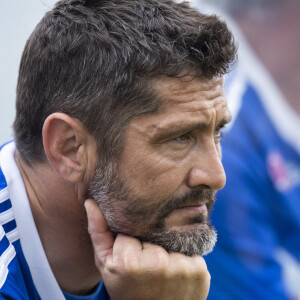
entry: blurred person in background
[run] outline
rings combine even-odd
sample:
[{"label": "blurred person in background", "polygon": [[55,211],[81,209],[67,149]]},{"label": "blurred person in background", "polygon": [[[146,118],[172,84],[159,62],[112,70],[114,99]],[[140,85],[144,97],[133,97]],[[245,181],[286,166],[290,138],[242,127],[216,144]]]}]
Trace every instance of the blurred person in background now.
[{"label": "blurred person in background", "polygon": [[[232,28],[237,27],[235,35],[239,45],[239,64],[227,80],[227,96],[233,116],[233,120],[224,137],[223,144],[223,161],[227,177],[226,187],[217,196],[217,201],[212,216],[212,220],[218,232],[218,241],[215,250],[206,259],[212,278],[211,290],[208,299],[212,300],[285,299],[300,299],[300,141],[300,31],[300,1],[296,0],[238,0],[218,1],[208,1],[218,9],[223,8],[233,19]],[[202,10],[207,1],[195,1],[194,4]],[[243,33],[244,39],[240,34],[239,30]],[[215,9],[216,14],[221,14]]]}]

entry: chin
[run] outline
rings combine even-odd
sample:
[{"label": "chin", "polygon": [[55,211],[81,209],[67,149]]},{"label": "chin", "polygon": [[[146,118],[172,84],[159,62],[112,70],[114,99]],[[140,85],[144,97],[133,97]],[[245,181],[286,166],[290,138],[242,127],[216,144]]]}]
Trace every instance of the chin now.
[{"label": "chin", "polygon": [[141,240],[156,244],[162,247],[169,252],[176,252],[181,253],[185,255],[191,256],[196,254],[202,256],[212,252],[217,240],[217,234],[215,230],[212,225],[206,224],[190,224],[188,225],[182,226],[174,228],[164,228],[150,232],[146,238],[141,238]]}]

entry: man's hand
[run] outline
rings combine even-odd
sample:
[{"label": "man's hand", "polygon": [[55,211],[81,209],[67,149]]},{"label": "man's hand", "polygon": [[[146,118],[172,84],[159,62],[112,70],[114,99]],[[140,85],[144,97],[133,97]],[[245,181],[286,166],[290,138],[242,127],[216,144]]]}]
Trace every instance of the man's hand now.
[{"label": "man's hand", "polygon": [[115,239],[110,231],[98,206],[93,200],[88,199],[85,203],[88,219],[88,223],[89,231],[94,248],[96,265],[100,271],[109,295],[115,300],[156,300],[161,299],[165,300],[172,299],[185,300],[199,300],[206,299],[208,294],[210,283],[210,276],[203,258],[197,255],[190,257],[177,253],[167,253],[162,247],[148,243],[141,242],[135,238],[120,234]]}]

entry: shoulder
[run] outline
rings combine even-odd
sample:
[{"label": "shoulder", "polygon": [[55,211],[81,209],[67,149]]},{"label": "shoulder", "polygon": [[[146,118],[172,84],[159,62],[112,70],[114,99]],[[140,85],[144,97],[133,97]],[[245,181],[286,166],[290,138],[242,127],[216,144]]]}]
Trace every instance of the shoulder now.
[{"label": "shoulder", "polygon": [[[18,252],[22,251],[20,245],[18,232],[9,193],[9,190],[6,178],[0,164],[0,295],[6,299],[29,299],[25,283],[24,276],[30,277],[30,273],[27,274],[20,264],[23,260],[18,257]],[[0,148],[0,156],[3,149],[3,145]],[[16,251],[16,247],[20,249]]]}]

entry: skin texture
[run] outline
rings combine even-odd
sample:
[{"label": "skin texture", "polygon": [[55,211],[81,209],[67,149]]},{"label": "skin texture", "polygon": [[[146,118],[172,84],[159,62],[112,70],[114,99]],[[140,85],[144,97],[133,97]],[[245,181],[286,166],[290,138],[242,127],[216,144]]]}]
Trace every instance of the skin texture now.
[{"label": "skin texture", "polygon": [[[203,258],[199,255],[188,256],[178,253],[169,253],[163,248],[124,234],[117,234],[115,239],[98,205],[92,200],[86,201],[86,212],[83,205],[97,166],[97,148],[94,140],[79,121],[65,114],[55,112],[46,119],[43,130],[44,147],[48,162],[27,166],[16,151],[16,160],[22,174],[29,199],[34,219],[50,265],[61,288],[70,293],[85,294],[95,286],[102,277],[113,300],[140,299],[206,299],[209,288],[210,276]],[[155,85],[163,102],[163,109],[159,112],[138,117],[131,121],[126,133],[125,146],[121,156],[117,174],[138,197],[151,199],[153,205],[158,208],[163,207],[172,196],[181,196],[195,190],[206,190],[214,192],[225,185],[225,174],[221,163],[220,134],[220,127],[229,120],[222,79],[216,78],[211,80],[186,78],[179,79],[163,77],[156,81]],[[179,232],[192,230],[196,225],[188,222],[190,216],[207,214],[202,202],[197,208],[189,207],[191,203],[186,203],[186,208],[177,208],[166,217],[165,222],[166,227]],[[144,219],[144,223],[139,223],[133,228],[131,223],[124,223],[130,231],[136,231],[142,235],[149,231],[150,220]],[[116,220],[123,217],[121,213],[128,204],[112,199],[108,204],[116,209]]]},{"label": "skin texture", "polygon": [[206,299],[208,294],[210,283],[210,276],[204,260],[201,256],[196,255],[189,257],[179,253],[168,253],[161,247],[148,243],[142,243],[138,240],[134,238],[119,234],[115,240],[105,222],[102,214],[96,203],[90,199],[85,202],[89,223],[89,230],[94,247],[96,265],[99,269],[101,273],[107,289],[110,295],[114,299],[120,299],[124,300],[135,299],[153,300],[158,299],[199,300]]},{"label": "skin texture", "polygon": [[[217,190],[223,187],[225,183],[225,176],[220,159],[221,155],[219,140],[219,127],[229,119],[223,87],[223,83],[220,78],[210,81],[186,78],[182,81],[178,79],[163,78],[156,86],[165,102],[164,108],[161,112],[151,115],[138,117],[131,122],[127,132],[125,147],[121,158],[118,173],[121,178],[127,178],[126,182],[140,199],[150,199],[158,210],[171,196],[184,194],[194,189]],[[104,216],[93,201],[87,200],[86,205],[89,222],[89,229],[95,252],[95,259],[110,295],[115,299],[206,299],[209,287],[209,275],[202,257],[198,255],[186,256],[179,253],[169,253],[161,247],[122,234],[118,234],[115,241],[109,227],[105,227]],[[196,224],[189,224],[188,218],[200,214],[206,215],[207,211],[200,206],[191,208],[190,203],[185,203],[183,208],[174,209],[164,221],[166,227],[175,231],[192,231]],[[114,199],[109,205],[114,207],[112,220],[119,219],[126,226],[127,234],[142,235],[149,230],[152,219],[142,218],[143,222],[125,220],[123,212],[128,205],[149,207],[149,203],[137,203],[130,205],[131,198],[125,202]],[[152,216],[155,220],[155,210]]]},{"label": "skin texture", "polygon": [[[203,255],[210,252],[215,242],[215,234],[208,221],[208,213],[214,202],[214,192],[225,185],[225,176],[220,159],[221,154],[219,142],[220,138],[220,129],[229,118],[223,91],[223,83],[221,79],[217,78],[210,81],[186,77],[180,80],[175,78],[162,78],[155,82],[155,88],[163,101],[163,108],[157,113],[140,116],[132,120],[127,130],[125,147],[118,164],[118,169],[108,182],[101,181],[102,167],[97,168],[96,175],[92,182],[90,194],[98,203],[111,229],[115,234],[122,233],[137,237],[142,240],[161,245],[169,251],[181,252],[188,255],[197,254]],[[108,186],[109,194],[98,193],[104,185]],[[191,245],[184,247],[179,246],[187,243]]]},{"label": "skin texture", "polygon": [[[142,116],[135,119],[130,124],[127,135],[127,141],[121,159],[122,163],[119,169],[121,178],[127,176],[132,187],[142,196],[153,194],[156,199],[159,193],[164,199],[175,193],[179,195],[184,194],[187,190],[200,187],[216,190],[221,189],[225,183],[225,174],[220,160],[221,154],[219,139],[219,125],[228,115],[222,80],[218,79],[210,81],[187,78],[181,81],[177,79],[164,78],[157,84],[157,88],[166,104],[162,112],[152,115]],[[194,130],[189,129],[196,126]]]},{"label": "skin texture", "polygon": [[79,122],[64,114],[56,113],[47,118],[43,131],[44,143],[49,163],[28,166],[23,160],[17,150],[15,154],[15,159],[21,173],[27,193],[32,213],[43,247],[52,270],[59,285],[64,291],[78,295],[87,293],[101,280],[101,276],[95,265],[93,250],[87,230],[86,215],[83,207],[86,181],[91,178],[96,161],[95,144]]}]

